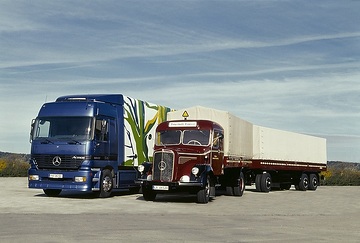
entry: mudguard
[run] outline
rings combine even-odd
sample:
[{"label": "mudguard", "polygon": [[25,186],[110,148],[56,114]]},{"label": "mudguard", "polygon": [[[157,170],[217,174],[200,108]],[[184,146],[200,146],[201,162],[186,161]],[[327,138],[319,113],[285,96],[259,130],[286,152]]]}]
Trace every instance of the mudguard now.
[{"label": "mudguard", "polygon": [[148,172],[152,170],[152,162],[145,162],[141,164],[144,166],[144,170],[143,172],[139,172],[139,179],[144,180],[148,179],[147,178]]},{"label": "mudguard", "polygon": [[191,174],[190,179],[190,181],[194,181],[201,182],[202,185],[205,185],[207,178],[207,177],[209,174],[212,179],[213,175],[213,171],[211,166],[207,164],[199,164],[194,166],[199,168],[199,172],[198,175],[194,176],[196,175]]}]

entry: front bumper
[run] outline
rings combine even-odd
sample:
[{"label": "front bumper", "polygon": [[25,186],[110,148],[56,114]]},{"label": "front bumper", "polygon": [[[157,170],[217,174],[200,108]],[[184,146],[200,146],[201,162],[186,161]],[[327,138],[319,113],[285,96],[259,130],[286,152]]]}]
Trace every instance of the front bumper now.
[{"label": "front bumper", "polygon": [[[68,171],[45,171],[30,169],[28,172],[28,188],[45,189],[59,189],[64,190],[87,191],[92,191],[93,179],[93,172],[89,171],[76,171],[72,172]],[[86,178],[85,181],[79,182],[75,181],[76,177]],[[35,181],[34,178],[38,178]]]},{"label": "front bumper", "polygon": [[142,187],[147,189],[159,192],[165,192],[186,191],[197,190],[203,187],[203,183],[199,182],[166,182],[150,181],[144,180],[139,182],[142,184]]}]

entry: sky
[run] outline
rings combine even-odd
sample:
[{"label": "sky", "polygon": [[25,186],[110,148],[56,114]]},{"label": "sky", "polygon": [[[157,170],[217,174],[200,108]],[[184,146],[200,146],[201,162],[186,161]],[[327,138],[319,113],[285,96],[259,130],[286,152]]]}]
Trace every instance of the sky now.
[{"label": "sky", "polygon": [[294,0],[162,0],[54,1],[0,0],[0,152],[30,153],[29,135],[31,120],[36,117],[42,103],[54,101],[59,96],[71,94],[116,93],[178,109],[198,105],[227,111],[254,124],[327,138],[327,159],[360,163],[360,1],[325,0],[321,1]]}]

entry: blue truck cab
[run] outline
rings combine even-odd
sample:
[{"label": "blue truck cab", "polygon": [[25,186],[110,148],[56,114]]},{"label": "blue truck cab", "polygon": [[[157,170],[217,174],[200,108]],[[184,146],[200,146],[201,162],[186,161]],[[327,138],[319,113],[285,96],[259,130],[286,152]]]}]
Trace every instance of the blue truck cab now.
[{"label": "blue truck cab", "polygon": [[55,102],[45,103],[41,108],[36,119],[33,120],[31,127],[31,151],[30,168],[28,172],[28,184],[29,188],[43,189],[47,196],[57,196],[64,190],[95,192],[101,197],[108,197],[114,189],[138,189],[139,185],[135,182],[138,177],[137,165],[152,160],[152,153],[154,134],[156,126],[166,119],[166,115],[170,108],[149,103],[118,94],[98,94],[96,95],[72,95],[59,97]]}]

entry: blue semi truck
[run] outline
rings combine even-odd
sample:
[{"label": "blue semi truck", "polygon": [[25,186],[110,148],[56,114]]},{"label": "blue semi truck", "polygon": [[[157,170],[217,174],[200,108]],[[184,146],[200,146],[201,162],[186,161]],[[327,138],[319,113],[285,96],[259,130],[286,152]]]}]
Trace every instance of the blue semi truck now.
[{"label": "blue semi truck", "polygon": [[138,189],[140,185],[136,183],[138,176],[137,166],[146,161],[152,161],[155,127],[160,123],[166,120],[166,116],[170,109],[166,107],[135,99],[119,94],[96,94],[94,95],[70,95],[57,98],[55,102],[44,103],[41,108],[36,119],[32,120],[30,137],[31,145],[31,151],[30,168],[28,172],[28,184],[29,188],[43,189],[45,194],[49,196],[57,196],[64,190],[95,192],[100,197],[108,197],[114,189]]}]

